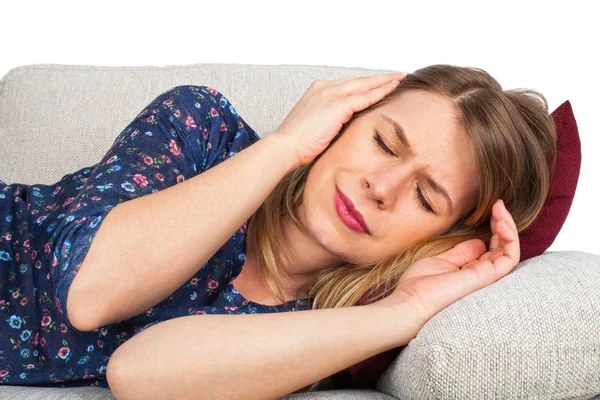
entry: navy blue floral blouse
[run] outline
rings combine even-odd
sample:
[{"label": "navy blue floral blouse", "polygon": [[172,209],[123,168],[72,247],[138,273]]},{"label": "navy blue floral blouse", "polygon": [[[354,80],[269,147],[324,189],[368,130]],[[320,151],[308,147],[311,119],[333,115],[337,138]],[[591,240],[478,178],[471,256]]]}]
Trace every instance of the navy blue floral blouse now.
[{"label": "navy blue floral blouse", "polygon": [[120,133],[100,162],[66,175],[58,182],[51,185],[0,184],[0,384],[57,387],[95,386],[109,388],[106,378],[106,368],[112,353],[123,343],[151,325],[180,316],[206,314],[245,314],[304,310],[308,308],[307,299],[296,300],[276,306],[266,306],[246,300],[234,287],[232,281],[241,272],[245,259],[246,221],[198,272],[170,296],[140,315],[87,332],[80,332],[72,326],[65,306],[68,290],[103,220],[110,210],[119,203],[155,192],[184,181],[216,165],[259,140],[259,136],[242,118],[224,95],[208,86],[181,85],[159,95]]}]

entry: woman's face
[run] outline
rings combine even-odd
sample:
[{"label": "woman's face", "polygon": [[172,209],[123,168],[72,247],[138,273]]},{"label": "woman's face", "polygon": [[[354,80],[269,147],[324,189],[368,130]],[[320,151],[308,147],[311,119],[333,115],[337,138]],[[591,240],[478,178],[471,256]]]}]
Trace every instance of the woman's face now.
[{"label": "woman's face", "polygon": [[[398,253],[412,242],[444,233],[473,206],[478,188],[474,158],[465,135],[459,128],[453,104],[444,96],[420,90],[412,90],[403,93],[393,101],[355,119],[328,149],[318,157],[307,178],[303,200],[299,212],[308,230],[324,248],[348,262],[369,264]],[[336,209],[335,198],[336,187],[347,196],[362,215],[371,234],[361,233],[351,229],[342,221]],[[400,125],[412,151],[400,140],[393,126],[393,120]],[[382,150],[372,137],[378,132],[383,143],[396,157]],[[438,184],[437,192],[426,177],[426,173]],[[427,205],[423,206],[418,199],[417,187]],[[444,188],[453,206],[440,190]]]}]

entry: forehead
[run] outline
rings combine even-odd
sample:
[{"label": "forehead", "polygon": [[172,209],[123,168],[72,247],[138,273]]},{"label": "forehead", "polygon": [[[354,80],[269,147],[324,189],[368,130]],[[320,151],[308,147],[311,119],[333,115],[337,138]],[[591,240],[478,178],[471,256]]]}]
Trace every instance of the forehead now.
[{"label": "forehead", "polygon": [[419,126],[425,129],[424,135],[432,129],[447,131],[449,134],[451,130],[456,131],[458,127],[457,112],[456,108],[449,98],[443,95],[438,93],[422,90],[410,90],[400,94],[398,97],[380,107],[379,110],[385,110],[388,114],[391,113],[402,119],[405,125],[409,125],[416,130]]}]

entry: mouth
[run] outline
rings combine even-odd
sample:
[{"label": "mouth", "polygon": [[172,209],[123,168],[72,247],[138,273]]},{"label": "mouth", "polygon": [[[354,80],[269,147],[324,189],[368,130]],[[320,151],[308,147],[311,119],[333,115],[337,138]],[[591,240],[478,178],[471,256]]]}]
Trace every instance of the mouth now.
[{"label": "mouth", "polygon": [[336,198],[335,200],[338,213],[342,219],[351,229],[371,235],[370,231],[362,215],[354,206],[350,199],[336,186]]}]

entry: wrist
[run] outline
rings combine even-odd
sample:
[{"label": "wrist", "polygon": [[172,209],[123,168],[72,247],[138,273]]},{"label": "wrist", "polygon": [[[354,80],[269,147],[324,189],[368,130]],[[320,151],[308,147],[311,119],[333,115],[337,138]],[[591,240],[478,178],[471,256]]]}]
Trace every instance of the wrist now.
[{"label": "wrist", "polygon": [[395,338],[396,346],[402,346],[407,344],[416,337],[422,327],[427,321],[423,314],[411,304],[406,301],[398,301],[388,296],[388,297],[367,305],[367,306],[377,310],[382,313],[389,320],[394,322]]},{"label": "wrist", "polygon": [[290,134],[283,131],[276,130],[270,134],[266,135],[264,139],[268,138],[276,149],[275,152],[280,159],[285,162],[288,167],[288,171],[290,172],[301,166],[301,163],[296,150],[296,145],[292,141]]}]

